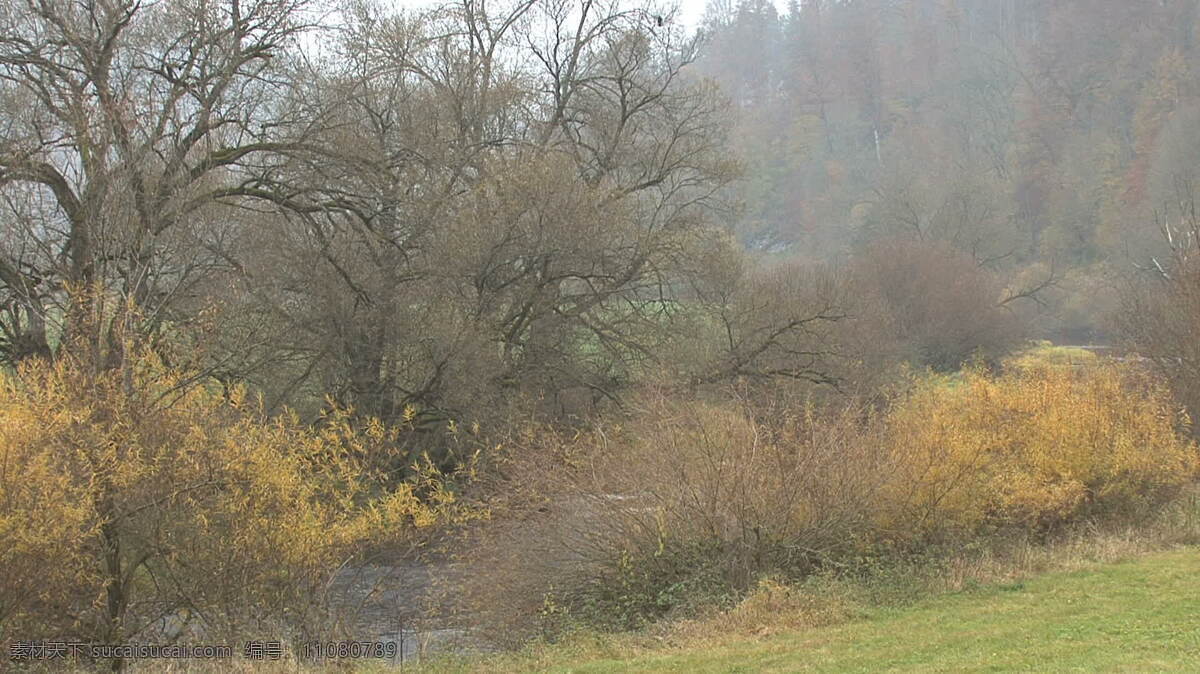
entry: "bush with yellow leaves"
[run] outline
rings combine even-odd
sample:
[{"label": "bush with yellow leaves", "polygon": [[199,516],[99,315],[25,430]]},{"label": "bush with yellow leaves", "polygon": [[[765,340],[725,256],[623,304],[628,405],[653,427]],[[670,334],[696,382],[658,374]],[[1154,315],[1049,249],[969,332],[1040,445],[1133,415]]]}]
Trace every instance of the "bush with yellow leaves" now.
[{"label": "bush with yellow leaves", "polygon": [[99,367],[66,351],[55,363],[29,362],[16,372],[0,374],[0,639],[77,639],[102,643],[157,642],[202,636],[208,642],[236,643],[247,638],[325,636],[332,620],[329,591],[337,571],[371,548],[416,546],[435,524],[467,516],[467,510],[447,487],[447,478],[429,465],[411,466],[403,480],[382,473],[378,466],[395,465],[379,456],[393,450],[395,430],[377,423],[355,424],[347,411],[332,412],[314,428],[289,415],[269,419],[242,389],[224,390],[129,349],[118,367]]},{"label": "bush with yellow leaves", "polygon": [[899,402],[890,414],[888,438],[893,467],[886,498],[892,505],[882,524],[896,538],[977,531],[983,525],[1015,525],[1043,529],[1086,515],[1136,514],[1167,499],[1197,475],[1197,449],[1180,431],[1190,423],[1185,414],[1172,405],[1168,390],[1136,368],[1113,362],[1065,363],[1043,358],[1023,358],[1012,361],[1007,372],[992,376],[980,368],[969,368],[953,379],[934,377],[920,381],[910,396]]},{"label": "bush with yellow leaves", "polygon": [[1130,519],[1149,514],[1196,478],[1198,449],[1181,431],[1188,422],[1161,384],[1134,366],[1093,357],[1063,358],[1041,351],[1016,358],[999,375],[976,366],[950,376],[924,375],[875,405],[816,408],[802,401],[698,400],[658,394],[645,397],[642,410],[622,424],[604,424],[567,436],[542,431],[513,446],[495,520],[472,549],[481,572],[463,588],[472,613],[502,628],[501,639],[532,633],[552,635],[580,624],[620,630],[736,598],[770,574],[789,580],[825,573],[870,574],[917,559],[936,557],[946,545],[1050,532],[1054,527],[1093,518]]}]

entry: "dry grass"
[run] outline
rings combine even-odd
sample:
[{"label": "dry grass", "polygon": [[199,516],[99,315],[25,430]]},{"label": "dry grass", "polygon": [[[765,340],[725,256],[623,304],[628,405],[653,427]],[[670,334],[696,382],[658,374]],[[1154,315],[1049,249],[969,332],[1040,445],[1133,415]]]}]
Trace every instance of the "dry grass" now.
[{"label": "dry grass", "polygon": [[[1084,522],[1144,522],[1196,476],[1196,446],[1177,431],[1183,423],[1164,388],[1136,367],[1107,362],[1077,368],[1034,350],[997,375],[974,367],[953,378],[926,376],[893,397],[883,411],[855,404],[839,409],[735,398],[714,402],[651,394],[627,423],[601,425],[567,436],[548,431],[532,433],[514,448],[494,519],[471,544],[465,615],[510,646],[534,636],[552,641],[579,629],[636,630],[661,620],[676,622],[733,606],[758,588],[770,608],[788,597],[760,584],[764,578],[827,583],[822,592],[834,592],[832,578],[858,578],[850,597],[826,596],[795,615],[841,615],[854,608],[983,580],[989,564],[1027,574],[1045,541],[1099,540]],[[1114,540],[1141,541],[1141,535],[1109,534]],[[931,579],[941,576],[959,580],[939,584]]]},{"label": "dry grass", "polygon": [[470,545],[475,580],[464,593],[470,603],[469,613],[505,637],[521,639],[532,634],[550,638],[584,624],[624,630],[727,603],[754,584],[765,570],[786,568],[797,574],[813,573],[828,560],[852,555],[864,542],[856,534],[868,530],[884,474],[882,444],[855,407],[820,415],[811,409],[764,408],[743,404],[715,404],[653,396],[643,400],[644,409],[624,427],[599,427],[569,438],[538,432],[506,468],[515,479],[500,490],[505,499],[494,508],[498,515]]},{"label": "dry grass", "polygon": [[[407,671],[428,672],[470,671],[481,672],[545,671],[578,662],[683,656],[741,648],[819,629],[906,610],[905,605],[931,597],[990,587],[1013,588],[1047,573],[1091,570],[1200,542],[1200,491],[1192,489],[1170,505],[1158,518],[1137,526],[1079,526],[1051,542],[1011,541],[954,555],[933,566],[883,570],[855,578],[821,577],[797,584],[767,577],[735,607],[698,618],[657,625],[635,633],[603,634],[582,629],[565,635],[555,643],[535,642],[518,652],[485,656],[442,658],[404,665]],[[280,674],[286,672],[391,671],[386,663],[365,661],[319,666],[288,660],[274,662],[235,661],[146,662],[133,664],[128,671],[144,672]]]},{"label": "dry grass", "polygon": [[1132,560],[1147,554],[1200,543],[1200,488],[1192,487],[1151,521],[1120,525],[1080,524],[1051,541],[1025,540],[1005,540],[935,560],[927,567],[902,567],[856,578],[825,577],[795,586],[768,578],[732,610],[700,620],[682,622],[670,628],[672,644],[685,648],[839,623],[879,608],[880,581],[901,604],[915,598],[962,591],[981,586],[1012,585],[1045,573],[1074,571]]},{"label": "dry grass", "polygon": [[1102,526],[1081,524],[1051,541],[1006,541],[952,555],[928,566],[901,565],[854,577],[825,576],[794,584],[774,578],[763,579],[737,606],[702,617],[660,624],[635,633],[603,634],[584,629],[564,636],[555,643],[537,642],[516,653],[478,658],[447,658],[427,663],[419,672],[467,671],[484,672],[543,671],[563,667],[565,663],[685,655],[743,647],[748,643],[765,643],[776,637],[806,633],[812,630],[905,610],[905,606],[933,597],[989,587],[1020,588],[1021,584],[1048,573],[1092,570],[1168,550],[1200,544],[1200,490],[1193,488],[1169,505],[1156,519],[1135,525]]}]

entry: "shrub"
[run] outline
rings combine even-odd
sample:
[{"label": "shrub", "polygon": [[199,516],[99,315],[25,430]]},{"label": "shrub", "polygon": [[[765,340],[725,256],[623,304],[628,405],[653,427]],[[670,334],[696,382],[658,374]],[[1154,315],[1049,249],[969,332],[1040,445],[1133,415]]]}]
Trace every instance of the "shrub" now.
[{"label": "shrub", "polygon": [[103,643],[166,642],[186,635],[234,644],[249,634],[314,638],[330,627],[328,588],[338,569],[375,545],[419,545],[423,529],[466,512],[434,469],[417,467],[416,476],[397,484],[371,468],[396,431],[374,422],[357,431],[345,410],[331,414],[318,430],[301,424],[293,415],[269,419],[241,388],[223,392],[184,372],[171,371],[150,355],[128,351],[120,368],[96,368],[67,354],[55,363],[27,362],[14,374],[0,375],[0,587],[0,638],[79,640]]},{"label": "shrub", "polygon": [[977,365],[955,375],[922,375],[876,410],[856,404],[818,409],[806,404],[688,400],[661,394],[647,397],[632,418],[567,435],[537,430],[515,440],[501,472],[508,476],[497,488],[496,521],[471,542],[474,574],[464,593],[473,617],[513,640],[537,631],[547,637],[580,624],[611,629],[634,628],[656,619],[691,614],[708,605],[728,605],[768,574],[789,580],[824,573],[874,574],[909,563],[927,565],[945,550],[1001,533],[1043,535],[1058,526],[1085,518],[1127,518],[1150,512],[1195,479],[1197,449],[1177,432],[1188,420],[1172,407],[1166,389],[1133,366],[1088,357],[1078,360],[1036,351],[1011,360],[1007,371],[995,375]]},{"label": "shrub", "polygon": [[946,243],[894,239],[875,244],[854,260],[852,271],[858,285],[860,329],[866,331],[874,342],[873,350],[901,357],[920,367],[929,367],[941,371],[953,371],[977,353],[993,359],[1003,355],[1019,342],[1024,328],[1020,315],[1001,306],[1004,287],[999,276],[981,267],[966,253]]},{"label": "shrub", "polygon": [[[570,437],[534,433],[535,441],[515,450],[507,469],[530,496],[518,501],[510,488],[497,511],[502,520],[475,542],[474,555],[487,571],[466,592],[474,603],[473,614],[502,627],[505,638],[528,632],[531,614],[554,619],[542,632],[562,629],[578,623],[623,629],[733,598],[752,585],[763,572],[781,568],[799,576],[861,549],[874,518],[881,477],[882,445],[869,429],[878,425],[856,407],[826,416],[809,407],[755,408],[744,402],[685,401],[658,394],[644,398],[639,412],[628,424],[604,425]],[[530,484],[539,485],[539,495],[529,494]],[[544,596],[555,610],[544,611]]]},{"label": "shrub", "polygon": [[1167,390],[1134,368],[1107,362],[1081,368],[1036,358],[1023,358],[1003,375],[993,376],[977,367],[967,369],[955,382],[936,377],[926,379],[890,413],[888,439],[894,470],[885,498],[894,505],[882,527],[896,537],[975,533],[987,525],[1015,525],[1043,529],[1086,515],[1137,513],[1164,501],[1196,475],[1196,448],[1177,433],[1189,420],[1172,406]]}]

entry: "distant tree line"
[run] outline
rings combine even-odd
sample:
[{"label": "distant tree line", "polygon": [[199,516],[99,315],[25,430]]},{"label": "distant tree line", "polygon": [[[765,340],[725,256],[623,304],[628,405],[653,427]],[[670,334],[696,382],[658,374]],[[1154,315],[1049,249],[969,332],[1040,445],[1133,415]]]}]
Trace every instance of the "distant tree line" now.
[{"label": "distant tree line", "polygon": [[971,256],[979,266],[1002,274],[1013,296],[1053,279],[1041,292],[1043,334],[1066,340],[1113,339],[1103,315],[1116,306],[1117,277],[1166,253],[1154,213],[1174,212],[1194,187],[1200,148],[1194,122],[1200,108],[1196,83],[1200,5],[1193,0],[1141,3],[1063,0],[809,0],[775,4],[766,0],[711,3],[704,27],[708,46],[698,65],[730,95],[739,115],[732,139],[747,161],[746,181],[737,193],[745,208],[735,222],[742,240],[753,247],[819,260],[846,258],[882,236],[945,242]]}]

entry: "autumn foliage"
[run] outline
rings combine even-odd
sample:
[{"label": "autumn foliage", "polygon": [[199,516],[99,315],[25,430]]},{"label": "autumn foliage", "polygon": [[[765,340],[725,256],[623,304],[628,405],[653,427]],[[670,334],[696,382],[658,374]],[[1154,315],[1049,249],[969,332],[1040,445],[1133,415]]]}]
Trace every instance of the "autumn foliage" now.
[{"label": "autumn foliage", "polygon": [[1080,522],[1131,521],[1151,514],[1197,477],[1197,448],[1183,431],[1188,422],[1160,383],[1133,365],[1089,359],[1079,363],[1035,350],[993,372],[976,365],[954,375],[921,375],[891,393],[882,405],[853,404],[841,409],[815,407],[802,401],[686,400],[653,394],[628,424],[602,426],[571,436],[536,435],[507,469],[542,488],[543,499],[524,497],[499,508],[517,526],[484,536],[477,553],[482,564],[501,560],[503,582],[488,581],[467,592],[512,636],[534,616],[539,630],[567,628],[574,621],[624,629],[739,594],[765,575],[799,578],[826,571],[850,568],[866,559],[893,560],[971,541],[999,540],[1008,535],[1041,537]]},{"label": "autumn foliage", "polygon": [[1172,405],[1168,390],[1136,369],[1111,363],[1080,366],[1028,359],[1015,362],[1008,372],[995,377],[977,368],[966,370],[954,379],[933,378],[922,381],[891,413],[889,434],[894,474],[888,497],[899,507],[883,523],[886,531],[902,531],[902,536],[957,529],[972,532],[984,526],[1014,524],[1043,528],[1089,515],[1137,512],[1166,500],[1197,474],[1197,448],[1177,432],[1189,424],[1187,415]]},{"label": "autumn foliage", "polygon": [[33,360],[0,377],[0,541],[0,640],[46,638],[91,640],[98,643],[166,643],[188,637],[235,644],[255,634],[298,638],[326,634],[334,622],[328,589],[337,570],[372,547],[389,546],[397,552],[420,544],[422,531],[465,512],[435,468],[416,464],[402,480],[379,472],[379,454],[388,452],[396,431],[377,423],[354,422],[347,411],[332,412],[314,426],[287,415],[269,418],[241,387],[228,390],[167,367],[151,355],[127,356],[122,367],[97,368],[67,355],[52,364]]}]

